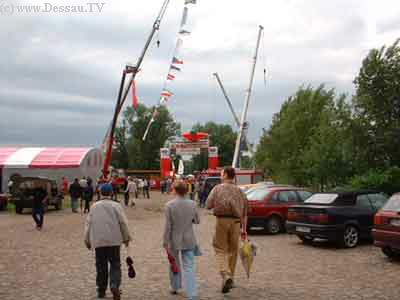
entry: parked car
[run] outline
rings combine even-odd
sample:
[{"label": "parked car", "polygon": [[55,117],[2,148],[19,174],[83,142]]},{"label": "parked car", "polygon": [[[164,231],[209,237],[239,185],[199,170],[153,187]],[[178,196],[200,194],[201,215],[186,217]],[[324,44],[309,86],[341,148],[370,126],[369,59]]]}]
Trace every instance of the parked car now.
[{"label": "parked car", "polygon": [[263,227],[267,233],[274,234],[284,231],[285,227],[285,222],[287,218],[288,209],[293,205],[301,203],[312,195],[311,192],[302,188],[285,185],[274,185],[261,185],[253,188],[247,191],[246,194],[248,201],[248,219],[247,230],[249,230],[253,227]]},{"label": "parked car", "polygon": [[372,231],[374,239],[374,244],[382,249],[382,251],[386,256],[391,257],[400,257],[400,192],[392,196],[387,202],[379,211],[375,216],[374,221],[374,227]]},{"label": "parked car", "polygon": [[49,183],[51,192],[45,207],[46,210],[50,206],[54,206],[55,210],[59,210],[62,208],[62,204],[63,196],[57,185],[56,181],[47,178],[41,177],[19,177],[13,181],[13,187],[10,200],[11,203],[15,204],[17,214],[22,214],[24,208],[33,208],[33,198],[35,182],[40,182]]},{"label": "parked car", "polygon": [[303,205],[297,205],[290,208],[288,214],[287,229],[289,233],[294,233],[304,242],[310,242],[317,238],[334,241],[347,248],[356,247],[361,239],[372,239],[371,232],[375,213],[387,202],[387,196],[374,192],[360,191],[358,192],[322,193],[315,194],[305,201]]},{"label": "parked car", "polygon": [[0,212],[1,210],[5,210],[7,209],[8,201],[8,196],[5,194],[0,194]]}]

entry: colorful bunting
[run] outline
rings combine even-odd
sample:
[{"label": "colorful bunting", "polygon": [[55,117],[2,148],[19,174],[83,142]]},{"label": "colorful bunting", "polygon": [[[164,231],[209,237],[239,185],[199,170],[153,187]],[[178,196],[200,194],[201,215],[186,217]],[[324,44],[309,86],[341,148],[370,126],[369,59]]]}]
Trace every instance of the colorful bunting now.
[{"label": "colorful bunting", "polygon": [[[152,124],[155,120],[157,116],[158,110],[162,105],[166,105],[168,102],[170,97],[174,95],[169,89],[169,87],[175,79],[176,75],[175,71],[181,72],[181,65],[183,65],[183,60],[179,58],[181,54],[181,49],[183,44],[184,36],[189,36],[191,32],[187,30],[186,27],[188,20],[188,13],[189,9],[186,5],[183,10],[182,17],[179,30],[175,49],[174,53],[163,89],[161,93],[159,102],[154,111],[151,119],[147,127],[144,135],[142,140],[145,140]],[[196,4],[196,0],[185,0],[185,5],[192,4]]]}]

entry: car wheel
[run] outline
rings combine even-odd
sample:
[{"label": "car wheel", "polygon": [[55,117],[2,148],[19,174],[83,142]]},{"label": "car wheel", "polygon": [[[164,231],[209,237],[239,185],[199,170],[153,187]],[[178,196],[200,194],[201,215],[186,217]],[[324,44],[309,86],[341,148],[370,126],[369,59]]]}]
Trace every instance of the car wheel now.
[{"label": "car wheel", "polygon": [[342,245],[346,248],[352,248],[356,247],[359,241],[359,231],[355,226],[349,225],[350,226],[346,226],[343,236]]},{"label": "car wheel", "polygon": [[303,243],[310,244],[313,242],[313,238],[311,237],[304,236],[300,235],[297,235],[297,236]]},{"label": "car wheel", "polygon": [[271,234],[275,234],[279,233],[282,229],[282,223],[280,218],[279,217],[273,216],[268,219],[266,226],[266,231]]},{"label": "car wheel", "polygon": [[393,250],[392,248],[388,247],[383,247],[385,248],[381,248],[382,252],[389,258],[397,258],[399,257],[399,253]]}]

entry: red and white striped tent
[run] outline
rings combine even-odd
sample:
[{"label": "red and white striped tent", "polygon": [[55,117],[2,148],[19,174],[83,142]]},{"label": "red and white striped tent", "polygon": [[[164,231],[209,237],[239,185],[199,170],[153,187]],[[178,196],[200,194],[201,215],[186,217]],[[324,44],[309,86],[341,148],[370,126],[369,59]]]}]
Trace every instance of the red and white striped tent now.
[{"label": "red and white striped tent", "polygon": [[103,153],[100,149],[94,148],[53,148],[31,147],[22,148],[14,147],[0,147],[0,192],[5,192],[7,188],[7,184],[11,175],[16,174],[23,176],[42,176],[57,180],[58,183],[64,175],[70,182],[75,177],[89,176],[95,180],[100,176],[103,159]]}]

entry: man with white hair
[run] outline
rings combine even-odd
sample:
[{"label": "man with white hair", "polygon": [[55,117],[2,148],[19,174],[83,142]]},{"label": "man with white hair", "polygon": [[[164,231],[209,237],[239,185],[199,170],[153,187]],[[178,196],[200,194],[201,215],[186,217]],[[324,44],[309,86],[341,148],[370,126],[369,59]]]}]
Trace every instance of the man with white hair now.
[{"label": "man with white hair", "polygon": [[125,244],[127,248],[132,239],[129,232],[127,219],[121,205],[117,202],[113,201],[112,197],[113,191],[111,184],[105,183],[100,186],[101,199],[93,205],[87,218],[85,229],[85,243],[88,249],[95,249],[96,259],[96,267],[97,275],[96,280],[98,299],[104,299],[108,282],[108,277],[110,277],[110,289],[113,295],[113,300],[120,300],[121,269],[120,250],[121,244]]}]

